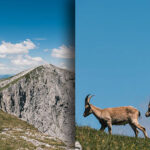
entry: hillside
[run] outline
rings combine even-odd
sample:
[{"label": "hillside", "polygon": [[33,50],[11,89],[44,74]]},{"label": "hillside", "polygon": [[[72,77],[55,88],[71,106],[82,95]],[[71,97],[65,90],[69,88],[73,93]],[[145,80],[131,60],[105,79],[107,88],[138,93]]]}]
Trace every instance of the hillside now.
[{"label": "hillside", "polygon": [[75,128],[74,127],[74,94],[75,78],[74,73],[63,69],[61,69],[52,65],[43,65],[41,66],[24,71],[12,77],[0,81],[0,107],[3,111],[13,115],[31,124],[40,131],[51,136],[58,138],[62,140],[69,145],[73,145],[74,143]]},{"label": "hillside", "polygon": [[35,128],[24,121],[21,120],[14,116],[8,114],[0,110],[0,150],[63,150],[67,149],[64,143],[61,141],[53,137],[51,137],[40,132]]},{"label": "hillside", "polygon": [[97,130],[93,129],[89,127],[78,127],[77,125],[76,130],[76,140],[80,142],[82,146],[83,150],[149,150],[150,148],[150,139],[137,138],[125,136],[115,135],[109,135],[104,132],[101,132]]}]

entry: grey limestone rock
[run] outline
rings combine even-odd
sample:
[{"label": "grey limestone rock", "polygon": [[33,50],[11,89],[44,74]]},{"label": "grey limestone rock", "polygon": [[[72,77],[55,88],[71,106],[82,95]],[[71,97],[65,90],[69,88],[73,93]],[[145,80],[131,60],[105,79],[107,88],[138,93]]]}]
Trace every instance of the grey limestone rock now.
[{"label": "grey limestone rock", "polygon": [[74,103],[75,93],[74,95],[75,85],[75,77],[74,73],[63,69],[61,69],[52,65],[44,65],[29,70],[21,73],[13,77],[0,82],[0,108],[4,111],[8,113],[12,114],[22,119],[35,126],[40,131],[44,133],[58,138],[70,145],[73,145],[75,141],[74,136],[75,138],[75,128],[74,115],[75,117]]}]

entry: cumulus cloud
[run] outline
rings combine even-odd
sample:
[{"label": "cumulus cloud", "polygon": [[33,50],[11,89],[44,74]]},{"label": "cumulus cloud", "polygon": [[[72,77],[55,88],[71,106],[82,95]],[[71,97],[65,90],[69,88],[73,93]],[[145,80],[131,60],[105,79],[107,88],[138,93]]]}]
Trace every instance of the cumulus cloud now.
[{"label": "cumulus cloud", "polygon": [[75,56],[75,52],[73,47],[68,47],[64,45],[60,46],[57,50],[56,48],[52,49],[51,57],[52,55],[52,57],[61,58],[66,58],[67,59],[76,57]]},{"label": "cumulus cloud", "polygon": [[[27,39],[21,42],[15,43],[14,43],[2,41],[2,42],[0,45],[0,58],[6,59],[5,60],[5,64],[0,64],[0,74],[15,74],[27,69],[38,66],[43,64],[47,64],[48,62],[45,61],[42,57],[43,56],[33,56],[35,57],[30,56],[30,50],[37,48],[37,44],[36,46],[30,39]],[[64,69],[73,70],[74,70],[74,62],[75,52],[73,47],[68,47],[64,45],[63,45],[58,48],[56,48],[52,49],[51,57],[52,56],[53,58],[51,59],[51,63],[55,65]],[[50,52],[51,50],[49,49],[44,49],[43,52]],[[37,38],[36,40],[45,40],[43,39]],[[54,58],[64,58],[62,59],[52,59]]]},{"label": "cumulus cloud", "polygon": [[15,67],[11,65],[0,64],[0,74],[3,75],[10,74],[14,74],[19,73],[22,68],[18,67]]},{"label": "cumulus cloud", "polygon": [[74,72],[75,68],[74,63],[74,61],[70,61],[72,62],[61,62],[57,64],[54,64],[57,66],[63,69],[69,70]]},{"label": "cumulus cloud", "polygon": [[58,66],[61,68],[66,69],[68,69],[67,65],[64,63],[60,63]]},{"label": "cumulus cloud", "polygon": [[1,64],[0,62],[0,74],[15,74],[27,69],[32,68],[30,67],[35,67],[40,65],[48,63],[41,57],[43,56],[33,56],[35,57],[30,56],[30,50],[37,48],[37,46],[29,39],[27,39],[22,42],[14,43],[2,41],[2,43],[0,45],[0,60],[1,58],[5,59],[4,64]]},{"label": "cumulus cloud", "polygon": [[10,69],[4,64],[0,63],[0,74],[8,74],[9,71],[9,75],[11,73]]},{"label": "cumulus cloud", "polygon": [[28,69],[34,67],[44,64],[48,63],[45,61],[40,57],[32,57],[28,55],[16,55],[18,56],[13,56],[9,58],[10,60],[11,61],[6,64],[1,64],[0,62],[0,74],[16,74],[20,72]]},{"label": "cumulus cloud", "polygon": [[47,63],[40,57],[32,57],[28,55],[22,56],[24,55],[18,55],[17,57],[12,59],[11,61],[14,65],[21,66],[36,66]]},{"label": "cumulus cloud", "polygon": [[27,53],[30,51],[28,50],[35,49],[36,47],[36,46],[30,39],[26,39],[25,41],[18,43],[12,44],[14,43],[2,41],[2,44],[0,46],[0,54],[18,54]]}]

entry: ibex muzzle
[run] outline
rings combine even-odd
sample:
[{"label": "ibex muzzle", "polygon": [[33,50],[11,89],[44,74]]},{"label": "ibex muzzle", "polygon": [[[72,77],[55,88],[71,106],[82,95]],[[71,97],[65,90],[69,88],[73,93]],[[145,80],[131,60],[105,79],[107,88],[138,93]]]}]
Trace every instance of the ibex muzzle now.
[{"label": "ibex muzzle", "polygon": [[149,101],[148,110],[145,114],[146,117],[150,117],[150,103]]}]

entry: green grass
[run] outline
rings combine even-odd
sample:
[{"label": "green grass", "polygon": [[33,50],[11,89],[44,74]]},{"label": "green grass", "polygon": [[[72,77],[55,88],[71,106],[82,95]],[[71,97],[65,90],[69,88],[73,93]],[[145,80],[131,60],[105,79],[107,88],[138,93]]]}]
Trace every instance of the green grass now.
[{"label": "green grass", "polygon": [[20,148],[25,149],[26,148],[31,150],[35,150],[36,148],[36,146],[35,146],[31,143],[25,141],[20,138],[15,139],[10,137],[4,136],[2,135],[0,138],[0,149],[3,150],[16,150]]},{"label": "green grass", "polygon": [[78,140],[81,144],[83,148],[83,150],[149,150],[150,148],[150,139],[138,138],[125,136],[115,135],[109,135],[104,132],[100,132],[99,130],[93,129],[89,127],[78,127],[77,125],[76,130],[76,140]]},{"label": "green grass", "polygon": [[[37,128],[36,130],[32,125],[27,124],[26,122],[21,120],[16,117],[3,112],[3,111],[0,110],[0,133],[5,129],[9,129],[9,131],[11,131],[15,128],[18,128],[23,130],[24,131],[28,129],[28,130],[32,130],[33,132],[37,132]],[[34,150],[36,147],[31,143],[25,141],[20,138],[20,134],[22,133],[18,132],[15,137],[16,137],[18,138],[13,138],[10,136],[4,134],[0,134],[0,146],[0,150],[15,150],[21,147],[23,148],[27,148],[32,150],[32,149]]]},{"label": "green grass", "polygon": [[32,129],[32,131],[39,131],[31,125],[30,125],[26,122],[21,120],[14,116],[6,113],[1,110],[0,111],[0,131],[1,131],[6,128],[12,129],[14,128],[18,128],[27,130],[28,129]]},{"label": "green grass", "polygon": [[43,150],[64,150],[65,144],[61,141],[56,139],[50,139],[49,136],[45,135],[37,130],[34,126],[31,125],[26,122],[21,120],[14,116],[6,113],[1,110],[0,111],[0,150],[20,150],[18,149],[25,150],[34,150],[38,147],[31,142],[24,140],[21,136],[29,138],[27,139],[32,139],[43,143],[48,144],[55,147],[56,148],[52,148],[46,147],[45,145],[37,146],[43,148],[45,149]]}]

